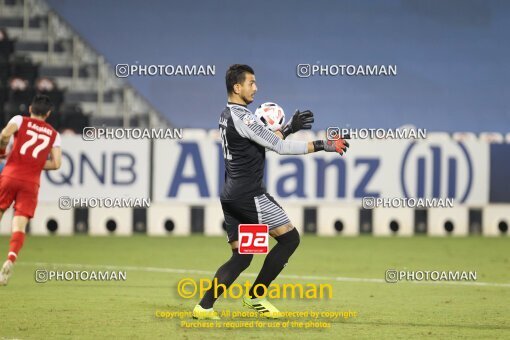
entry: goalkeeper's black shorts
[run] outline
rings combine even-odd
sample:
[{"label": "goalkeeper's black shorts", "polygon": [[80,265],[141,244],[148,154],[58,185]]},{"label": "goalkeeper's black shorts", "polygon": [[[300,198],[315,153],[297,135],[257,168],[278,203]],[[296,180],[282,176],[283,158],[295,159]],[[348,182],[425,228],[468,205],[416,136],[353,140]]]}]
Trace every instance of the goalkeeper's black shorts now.
[{"label": "goalkeeper's black shorts", "polygon": [[238,241],[238,228],[239,224],[267,224],[270,230],[286,224],[290,223],[288,216],[282,208],[270,194],[266,193],[261,195],[253,197],[249,199],[225,200],[221,200],[222,207],[225,220],[228,242]]}]

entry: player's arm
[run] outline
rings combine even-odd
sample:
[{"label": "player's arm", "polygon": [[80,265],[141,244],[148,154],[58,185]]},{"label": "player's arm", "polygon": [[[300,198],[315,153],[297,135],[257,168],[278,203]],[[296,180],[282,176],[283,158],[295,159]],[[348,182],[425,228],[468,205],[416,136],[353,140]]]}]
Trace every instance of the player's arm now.
[{"label": "player's arm", "polygon": [[[303,129],[311,129],[314,120],[312,112],[308,110],[302,111],[296,110],[290,121],[280,130],[275,132],[276,136],[281,139],[285,139],[289,135]],[[319,140],[307,143],[307,153],[311,153],[323,150],[327,152],[336,152],[342,154],[346,152],[349,146],[348,142],[341,138],[337,140]]]},{"label": "player's arm", "polygon": [[43,169],[46,170],[56,170],[60,168],[61,164],[61,148],[59,147],[53,147],[50,152],[49,157],[46,161]]},{"label": "player's arm", "polygon": [[49,155],[49,159],[47,159],[44,165],[43,169],[46,170],[56,170],[60,168],[61,164],[61,139],[59,134],[57,134],[51,150]]},{"label": "player's arm", "polygon": [[[307,142],[307,153],[311,153],[321,151],[323,150],[327,152],[336,152],[342,155],[346,152],[349,147],[349,143],[345,140],[341,138],[337,140],[318,140],[310,142]],[[280,139],[284,139],[283,134],[279,131],[274,132]]]},{"label": "player's arm", "polygon": [[293,155],[310,153],[323,150],[329,152],[336,152],[343,154],[349,145],[345,140],[341,139],[334,141],[326,141],[320,140],[312,142],[284,140],[282,139],[282,133],[277,131],[278,135],[256,123],[256,118],[253,114],[234,110],[232,112],[233,121],[237,131],[242,137],[247,138],[264,147],[283,155]]},{"label": "player's arm", "polygon": [[266,148],[276,152],[279,154],[303,154],[307,153],[307,147],[306,142],[300,141],[281,140],[276,134],[257,123],[257,117],[251,113],[233,108],[231,110],[235,128],[240,135]]},{"label": "player's arm", "polygon": [[6,152],[6,149],[9,143],[11,136],[12,136],[17,132],[19,128],[19,124],[16,123],[11,120],[0,133],[0,157],[5,156]]}]

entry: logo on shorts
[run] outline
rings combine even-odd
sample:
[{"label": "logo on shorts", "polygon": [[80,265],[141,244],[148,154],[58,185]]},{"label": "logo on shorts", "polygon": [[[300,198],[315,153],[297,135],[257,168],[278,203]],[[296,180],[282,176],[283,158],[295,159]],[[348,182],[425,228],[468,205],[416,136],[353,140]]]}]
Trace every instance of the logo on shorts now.
[{"label": "logo on shorts", "polygon": [[238,226],[239,244],[238,250],[239,254],[268,254],[269,242],[268,225],[264,224],[241,224]]}]

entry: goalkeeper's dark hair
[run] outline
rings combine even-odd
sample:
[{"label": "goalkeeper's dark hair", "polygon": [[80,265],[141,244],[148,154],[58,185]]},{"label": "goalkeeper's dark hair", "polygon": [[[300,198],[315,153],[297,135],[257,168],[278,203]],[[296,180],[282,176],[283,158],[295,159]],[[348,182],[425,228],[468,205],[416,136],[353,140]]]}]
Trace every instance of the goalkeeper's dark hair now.
[{"label": "goalkeeper's dark hair", "polygon": [[226,73],[226,86],[228,94],[233,93],[235,84],[242,84],[246,77],[246,73],[255,74],[253,69],[249,66],[244,64],[234,64],[229,67]]},{"label": "goalkeeper's dark hair", "polygon": [[39,94],[34,97],[31,104],[31,113],[38,116],[43,116],[47,114],[53,107],[53,105],[50,99],[47,95],[41,95]]}]

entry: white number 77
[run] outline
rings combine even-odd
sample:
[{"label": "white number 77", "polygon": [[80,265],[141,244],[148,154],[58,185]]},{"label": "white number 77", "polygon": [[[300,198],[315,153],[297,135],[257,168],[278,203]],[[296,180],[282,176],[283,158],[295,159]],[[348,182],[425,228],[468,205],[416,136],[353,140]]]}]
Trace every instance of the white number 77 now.
[{"label": "white number 77", "polygon": [[29,147],[35,144],[38,139],[42,139],[42,143],[35,147],[32,153],[32,158],[37,158],[38,155],[40,151],[44,149],[48,144],[51,138],[43,134],[38,134],[32,130],[28,130],[26,131],[27,135],[31,136],[31,139],[27,141],[22,145],[20,150],[20,154],[25,155],[26,152]]}]

